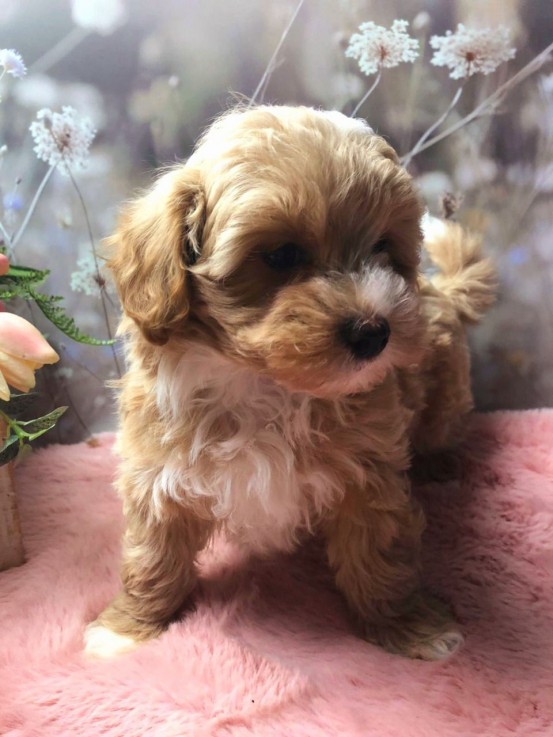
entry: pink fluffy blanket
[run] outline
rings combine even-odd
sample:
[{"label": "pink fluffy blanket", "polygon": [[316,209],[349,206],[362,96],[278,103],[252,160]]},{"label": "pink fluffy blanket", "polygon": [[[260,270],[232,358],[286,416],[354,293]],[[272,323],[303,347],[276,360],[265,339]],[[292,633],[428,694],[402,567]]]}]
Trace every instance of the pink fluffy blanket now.
[{"label": "pink fluffy blanket", "polygon": [[156,641],[111,662],[88,662],[81,653],[83,628],[117,590],[118,539],[121,528],[120,504],[110,487],[115,461],[110,452],[112,436],[101,436],[99,445],[54,446],[37,453],[19,469],[17,480],[28,561],[24,566],[0,574],[0,735],[12,737],[170,737],[189,735],[225,737],[318,737],[324,735],[421,737],[530,735],[553,736],[553,410],[500,413],[475,417],[461,481],[423,486],[418,491],[430,519],[426,539],[426,573],[429,587],[452,601],[467,638],[465,647],[457,657],[444,664],[407,661],[356,639],[343,603],[335,590],[316,545],[293,555],[252,562],[221,540],[201,560],[201,584],[195,598],[195,610]]}]

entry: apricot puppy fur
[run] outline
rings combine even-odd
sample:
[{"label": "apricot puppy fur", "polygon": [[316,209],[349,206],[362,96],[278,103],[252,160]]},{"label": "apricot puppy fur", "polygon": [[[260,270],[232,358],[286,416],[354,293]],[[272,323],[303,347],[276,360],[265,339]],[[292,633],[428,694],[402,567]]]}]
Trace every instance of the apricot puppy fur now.
[{"label": "apricot puppy fur", "polygon": [[270,106],[227,112],[205,132],[189,161],[163,172],[149,193],[128,206],[113,239],[110,264],[124,309],[120,332],[127,337],[128,371],[121,384],[118,489],[123,499],[127,526],[123,545],[122,590],[85,632],[88,652],[108,656],[161,633],[190,597],[196,581],[195,559],[217,529],[259,554],[291,549],[306,533],[317,532],[325,537],[330,565],[363,637],[396,653],[427,659],[447,658],[463,640],[446,610],[421,591],[418,560],[424,516],[411,497],[407,472],[414,453],[430,455],[455,447],[472,404],[464,324],[476,322],[493,299],[493,273],[489,262],[481,258],[478,239],[453,224],[441,223],[425,245],[440,271],[430,282],[419,273],[422,207],[409,174],[399,166],[395,151],[361,121],[304,107]]}]

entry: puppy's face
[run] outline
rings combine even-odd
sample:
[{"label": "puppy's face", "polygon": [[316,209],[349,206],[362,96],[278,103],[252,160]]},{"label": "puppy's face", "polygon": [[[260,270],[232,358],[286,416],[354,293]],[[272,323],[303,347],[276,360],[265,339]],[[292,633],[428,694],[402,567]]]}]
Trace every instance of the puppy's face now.
[{"label": "puppy's face", "polygon": [[125,310],[152,343],[185,340],[204,342],[293,390],[328,396],[365,390],[382,380],[391,367],[416,363],[421,350],[422,332],[416,285],[419,256],[421,207],[407,173],[399,166],[394,151],[367,127],[338,113],[324,113],[306,108],[267,107],[224,115],[207,131],[190,160],[161,177],[151,192],[129,208],[113,241],[116,248],[111,264]]}]

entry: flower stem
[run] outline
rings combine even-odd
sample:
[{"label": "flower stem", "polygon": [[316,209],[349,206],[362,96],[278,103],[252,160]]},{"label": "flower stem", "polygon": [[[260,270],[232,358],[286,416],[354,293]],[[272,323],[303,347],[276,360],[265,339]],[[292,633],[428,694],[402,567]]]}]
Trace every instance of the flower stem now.
[{"label": "flower stem", "polygon": [[68,382],[62,381],[61,383],[69,404],[77,420],[86,433],[87,433],[88,437],[92,437],[92,434],[89,428],[78,411],[75,404],[69,391]]},{"label": "flower stem", "polygon": [[[84,215],[95,265],[103,312],[107,331],[109,339],[113,341],[113,335],[109,320],[104,289],[101,285],[101,280],[97,255],[89,216],[87,207],[79,187],[69,167],[66,163],[68,173],[72,183],[77,193]],[[111,349],[114,361],[119,378],[122,378],[122,371],[119,363],[115,346],[111,344]]]},{"label": "flower stem", "polygon": [[9,255],[11,256],[12,245],[12,241],[10,236],[2,222],[0,220],[0,234],[2,237],[10,253]]},{"label": "flower stem", "polygon": [[439,118],[426,130],[413,147],[401,160],[403,166],[407,167],[411,160],[419,151],[421,147],[431,134],[444,122],[456,105],[460,98],[464,87],[463,83],[457,90],[449,105]]},{"label": "flower stem", "polygon": [[11,419],[7,414],[0,410],[0,416],[8,427],[19,437],[21,437],[21,434],[17,425],[17,422]]},{"label": "flower stem", "polygon": [[550,56],[553,51],[553,42],[537,55],[516,74],[486,98],[470,113],[435,136],[428,140],[419,147],[417,154],[429,148],[462,128],[474,120],[490,112],[502,102],[512,90],[527,78],[542,67],[546,62],[550,60]]},{"label": "flower stem", "polygon": [[291,28],[294,23],[305,0],[300,0],[283,33],[266,67],[261,79],[256,88],[248,104],[248,108],[252,107],[256,102],[258,96],[268,82],[270,76],[276,67],[276,59],[289,33]]},{"label": "flower stem", "polygon": [[24,219],[22,223],[11,240],[11,250],[14,251],[20,239],[24,233],[32,216],[40,198],[56,166],[56,165],[50,166],[42,180],[28,209]]},{"label": "flower stem", "polygon": [[10,419],[1,409],[0,412],[0,418],[4,418],[3,419],[8,426],[10,423]]},{"label": "flower stem", "polygon": [[86,372],[95,379],[102,385],[104,385],[104,380],[93,371],[85,364],[81,362],[77,359],[70,355],[65,345],[62,342],[59,346],[62,351],[64,352],[64,356],[74,363]]},{"label": "flower stem", "polygon": [[64,58],[86,38],[91,32],[80,27],[74,27],[71,31],[30,66],[30,71],[34,73],[45,73],[53,66]]},{"label": "flower stem", "polygon": [[350,117],[354,117],[359,110],[363,105],[372,93],[377,86],[380,81],[382,73],[382,69],[379,69],[378,73],[374,82],[359,102],[355,107],[350,116]]}]

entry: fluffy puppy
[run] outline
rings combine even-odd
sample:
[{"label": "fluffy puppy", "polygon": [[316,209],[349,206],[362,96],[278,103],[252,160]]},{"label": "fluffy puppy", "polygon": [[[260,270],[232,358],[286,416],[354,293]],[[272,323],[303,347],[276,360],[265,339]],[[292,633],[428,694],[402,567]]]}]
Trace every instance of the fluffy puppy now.
[{"label": "fluffy puppy", "polygon": [[477,240],[454,225],[443,225],[429,241],[430,253],[442,272],[429,283],[419,273],[422,207],[409,176],[399,165],[395,151],[361,121],[303,107],[268,107],[227,112],[208,129],[188,161],[163,173],[148,194],[129,205],[111,242],[113,252],[110,263],[124,309],[121,331],[128,339],[128,371],[121,384],[118,489],[123,499],[127,525],[123,549],[122,590],[86,632],[87,650],[100,655],[122,651],[159,634],[184,606],[195,585],[195,558],[218,529],[257,553],[291,549],[305,533],[322,533],[337,585],[347,600],[363,637],[399,654],[428,659],[445,658],[459,646],[463,638],[445,610],[420,591],[419,551],[424,519],[410,495],[407,471],[414,451],[432,454],[455,445],[471,401],[464,323],[476,321],[493,297],[493,278],[489,263],[481,259]]}]

